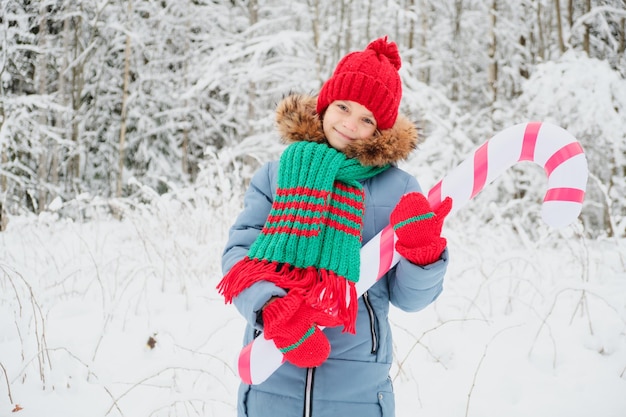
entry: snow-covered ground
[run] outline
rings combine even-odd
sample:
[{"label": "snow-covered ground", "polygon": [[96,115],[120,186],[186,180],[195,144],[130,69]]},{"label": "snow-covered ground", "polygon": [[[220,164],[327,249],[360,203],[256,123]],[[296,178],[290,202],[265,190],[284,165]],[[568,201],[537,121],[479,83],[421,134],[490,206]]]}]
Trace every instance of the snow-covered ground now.
[{"label": "snow-covered ground", "polygon": [[[120,220],[97,216],[85,223],[60,220],[51,212],[35,218],[13,217],[0,239],[0,416],[43,417],[130,416],[234,416],[237,381],[233,368],[244,324],[233,306],[226,306],[214,289],[220,278],[220,254],[237,204],[211,209],[196,209],[162,201],[154,209],[125,212]],[[583,239],[577,225],[560,232],[548,231],[535,243],[523,242],[507,228],[478,225],[469,226],[462,218],[450,218],[444,230],[452,256],[444,294],[423,312],[409,314],[393,309],[391,317],[395,333],[396,360],[392,369],[398,416],[447,417],[471,416],[476,417],[621,417],[626,416],[626,241],[591,241]]]}]

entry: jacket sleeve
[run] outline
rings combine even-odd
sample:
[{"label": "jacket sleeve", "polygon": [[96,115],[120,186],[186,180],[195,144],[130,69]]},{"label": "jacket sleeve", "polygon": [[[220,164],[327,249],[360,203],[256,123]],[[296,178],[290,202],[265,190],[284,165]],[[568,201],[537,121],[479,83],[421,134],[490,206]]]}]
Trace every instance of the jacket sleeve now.
[{"label": "jacket sleeve", "polygon": [[403,258],[399,262],[394,271],[390,271],[389,286],[390,300],[393,305],[405,311],[418,311],[428,306],[439,296],[443,289],[443,281],[448,263],[448,250],[445,249],[440,259],[432,264],[424,266],[419,266],[414,264]]},{"label": "jacket sleeve", "polygon": [[[254,176],[244,196],[244,207],[229,231],[229,236],[222,257],[222,271],[225,275],[233,266],[247,255],[249,249],[263,228],[272,205],[275,188],[275,178],[276,168],[274,163],[266,163]],[[284,290],[270,282],[262,281],[252,285],[234,298],[233,302],[239,311],[249,324],[260,330],[262,326],[259,320],[259,312],[265,303],[273,296],[285,296]]]},{"label": "jacket sleeve", "polygon": [[[418,311],[428,306],[439,296],[443,289],[443,281],[448,263],[448,251],[446,247],[439,260],[429,265],[423,266],[419,266],[412,263],[404,258],[401,258],[398,264],[388,273],[388,279],[390,302],[395,306],[405,311],[412,312]],[[405,189],[402,195],[415,191],[422,192],[420,186],[413,176],[407,182]]]}]

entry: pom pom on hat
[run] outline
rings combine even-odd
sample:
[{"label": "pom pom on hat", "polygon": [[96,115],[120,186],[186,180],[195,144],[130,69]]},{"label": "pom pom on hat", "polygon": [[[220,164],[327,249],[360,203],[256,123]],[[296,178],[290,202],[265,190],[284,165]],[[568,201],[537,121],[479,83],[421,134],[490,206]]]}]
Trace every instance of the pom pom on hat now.
[{"label": "pom pom on hat", "polygon": [[319,115],[335,100],[347,100],[354,101],[364,106],[373,113],[379,129],[383,130],[393,127],[397,117],[402,94],[401,80],[398,71],[401,66],[401,60],[396,43],[388,41],[386,36],[372,41],[365,50],[349,53],[338,64],[331,78],[326,81],[319,93],[316,110]]}]

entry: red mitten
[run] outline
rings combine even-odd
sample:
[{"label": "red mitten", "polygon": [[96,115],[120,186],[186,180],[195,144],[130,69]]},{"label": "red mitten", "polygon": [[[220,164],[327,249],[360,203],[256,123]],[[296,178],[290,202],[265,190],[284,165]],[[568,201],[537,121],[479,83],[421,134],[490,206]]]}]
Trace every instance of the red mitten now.
[{"label": "red mitten", "polygon": [[286,360],[299,367],[307,368],[320,366],[326,359],[330,352],[330,345],[326,335],[316,326],[316,318],[321,314],[304,302],[302,294],[295,290],[290,290],[285,297],[279,298],[271,302],[263,309],[264,335],[265,339],[272,339],[281,352],[285,355]]},{"label": "red mitten", "polygon": [[446,198],[434,212],[425,196],[417,192],[412,192],[403,196],[391,214],[390,221],[398,238],[396,249],[403,257],[418,265],[427,265],[438,260],[447,243],[446,239],[440,236],[444,220],[452,208],[452,201],[450,197]]}]

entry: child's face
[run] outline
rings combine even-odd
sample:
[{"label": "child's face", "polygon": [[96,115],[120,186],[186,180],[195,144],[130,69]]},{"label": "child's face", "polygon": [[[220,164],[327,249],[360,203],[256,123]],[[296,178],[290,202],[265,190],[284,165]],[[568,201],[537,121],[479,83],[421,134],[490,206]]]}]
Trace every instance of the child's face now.
[{"label": "child's face", "polygon": [[323,131],[330,145],[337,150],[343,150],[347,145],[356,141],[365,140],[371,138],[376,130],[377,124],[373,114],[367,108],[356,102],[347,100],[336,100],[329,105],[325,112],[323,120]]}]

